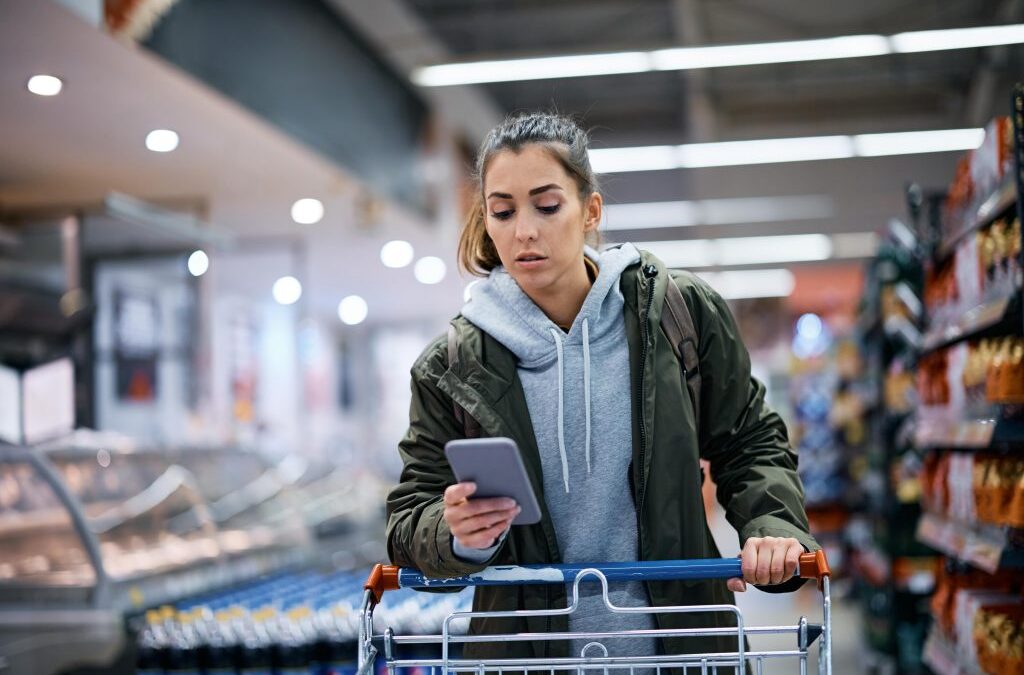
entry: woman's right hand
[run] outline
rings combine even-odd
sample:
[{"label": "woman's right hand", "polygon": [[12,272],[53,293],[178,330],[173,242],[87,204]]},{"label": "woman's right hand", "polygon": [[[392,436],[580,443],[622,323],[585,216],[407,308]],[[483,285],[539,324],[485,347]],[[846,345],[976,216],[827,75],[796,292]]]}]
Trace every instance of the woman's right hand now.
[{"label": "woman's right hand", "polygon": [[491,547],[510,526],[512,521],[521,510],[513,499],[504,497],[469,499],[477,490],[476,483],[464,482],[447,487],[444,494],[444,518],[452,534],[463,547],[474,549],[485,549]]}]

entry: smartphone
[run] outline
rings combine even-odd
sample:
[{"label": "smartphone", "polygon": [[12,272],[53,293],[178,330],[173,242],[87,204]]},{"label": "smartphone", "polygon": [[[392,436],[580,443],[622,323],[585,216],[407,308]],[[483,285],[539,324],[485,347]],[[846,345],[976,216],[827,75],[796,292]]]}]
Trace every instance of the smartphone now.
[{"label": "smartphone", "polygon": [[485,497],[506,497],[514,499],[522,510],[513,521],[512,525],[530,525],[541,521],[541,511],[516,443],[507,437],[450,440],[445,446],[446,455],[458,482],[475,482],[478,489],[472,498]]}]

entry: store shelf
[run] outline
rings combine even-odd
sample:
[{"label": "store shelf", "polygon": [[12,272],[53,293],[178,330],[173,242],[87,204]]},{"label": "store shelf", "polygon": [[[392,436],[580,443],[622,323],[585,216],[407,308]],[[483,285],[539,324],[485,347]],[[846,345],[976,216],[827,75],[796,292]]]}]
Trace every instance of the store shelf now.
[{"label": "store shelf", "polygon": [[1024,445],[1024,419],[1006,419],[994,416],[976,419],[961,419],[945,411],[924,409],[918,414],[917,425],[914,435],[914,445],[919,449],[938,448],[985,449],[997,444]]},{"label": "store shelf", "polygon": [[970,309],[962,313],[954,323],[930,327],[925,333],[921,342],[921,348],[924,353],[937,349],[973,336],[985,330],[1000,324],[1011,314],[1010,309],[1019,294],[1018,290],[1011,296],[995,299]]},{"label": "store shelf", "polygon": [[1013,173],[1009,171],[996,190],[990,195],[975,209],[973,214],[965,218],[960,228],[943,238],[938,249],[938,257],[943,258],[947,257],[954,252],[957,245],[964,237],[988,224],[1004,211],[1016,202],[1016,185]]},{"label": "store shelf", "polygon": [[971,526],[950,520],[931,513],[924,513],[918,522],[917,535],[918,540],[949,556],[971,564],[990,573],[994,573],[1000,569],[1024,569],[1024,549],[1011,547],[1007,529],[979,524]]},{"label": "store shelf", "polygon": [[938,675],[985,675],[976,664],[964,664],[959,658],[952,644],[933,626],[926,640],[921,660]]}]

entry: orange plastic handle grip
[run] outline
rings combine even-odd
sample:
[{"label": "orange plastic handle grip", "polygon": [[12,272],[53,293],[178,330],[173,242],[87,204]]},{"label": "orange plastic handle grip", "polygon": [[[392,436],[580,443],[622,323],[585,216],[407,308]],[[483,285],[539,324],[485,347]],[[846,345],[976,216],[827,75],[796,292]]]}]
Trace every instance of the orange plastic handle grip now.
[{"label": "orange plastic handle grip", "polygon": [[380,602],[385,591],[400,589],[399,582],[399,566],[376,564],[372,570],[363,588],[370,591],[374,594],[376,603]]},{"label": "orange plastic handle grip", "polygon": [[799,577],[807,579],[813,578],[817,579],[820,590],[823,585],[823,579],[830,576],[830,570],[824,550],[819,550],[813,552],[801,554],[799,560]]}]

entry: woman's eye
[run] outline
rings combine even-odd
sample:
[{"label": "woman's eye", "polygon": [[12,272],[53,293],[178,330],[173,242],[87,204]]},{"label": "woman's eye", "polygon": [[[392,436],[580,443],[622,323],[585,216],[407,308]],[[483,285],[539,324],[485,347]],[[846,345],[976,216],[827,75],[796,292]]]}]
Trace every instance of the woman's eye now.
[{"label": "woman's eye", "polygon": [[493,212],[491,216],[499,220],[508,220],[513,215],[514,211],[512,210],[504,210],[506,211]]},{"label": "woman's eye", "polygon": [[550,215],[555,213],[560,209],[560,204],[557,204],[549,206],[537,206],[538,210],[545,214]]}]

